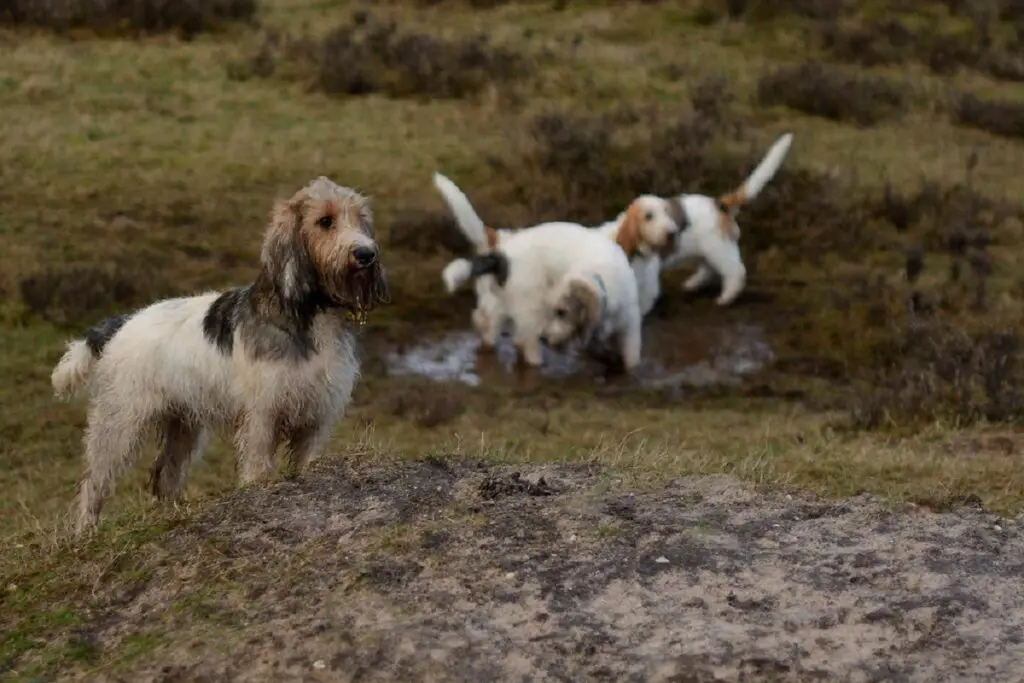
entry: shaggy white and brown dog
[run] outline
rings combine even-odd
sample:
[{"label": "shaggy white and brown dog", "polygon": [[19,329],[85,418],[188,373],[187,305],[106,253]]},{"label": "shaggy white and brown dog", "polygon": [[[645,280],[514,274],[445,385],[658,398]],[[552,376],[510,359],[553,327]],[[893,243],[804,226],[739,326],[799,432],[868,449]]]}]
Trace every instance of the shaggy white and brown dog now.
[{"label": "shaggy white and brown dog", "polygon": [[761,161],[738,189],[717,198],[698,194],[683,194],[669,200],[674,207],[674,215],[680,216],[680,232],[673,248],[667,253],[657,245],[646,244],[646,236],[638,231],[635,237],[622,235],[618,225],[609,224],[600,228],[617,235],[616,239],[630,257],[638,282],[641,307],[647,313],[660,294],[660,273],[662,269],[690,262],[698,262],[697,270],[684,283],[684,290],[694,291],[709,283],[716,275],[721,278],[722,288],[716,303],[723,305],[731,304],[742,291],[746,282],[746,270],[739,248],[740,230],[736,218],[741,207],[754,199],[774,176],[787,155],[793,135],[786,132],[776,140]]},{"label": "shaggy white and brown dog", "polygon": [[[535,320],[521,320],[508,309],[509,294],[503,292],[488,268],[501,268],[485,257],[514,242],[534,254],[535,267],[527,265],[531,259],[527,257],[517,269],[520,277],[533,277],[523,272],[551,278],[550,273],[557,271],[560,276],[574,265],[576,252],[571,242],[577,230],[551,230],[552,225],[584,227],[574,223],[545,223],[516,230],[494,230],[483,223],[466,196],[452,181],[435,172],[434,183],[452,212],[460,229],[474,247],[476,255],[473,259],[457,258],[450,262],[441,273],[448,292],[453,292],[470,279],[474,279],[477,298],[472,320],[485,346],[494,346],[507,321],[511,320],[513,326],[525,327],[529,332],[513,334],[521,343],[540,348],[533,342],[524,341],[537,332]],[[682,216],[678,204],[652,195],[642,195],[633,200],[628,208],[613,220],[596,227],[585,229],[602,236],[610,242],[618,242],[626,253],[642,255],[638,267],[645,272],[652,257],[674,250]],[[538,353],[521,347],[526,357],[536,359]],[[642,315],[650,310],[651,302],[641,302]]]},{"label": "shaggy white and brown dog", "polygon": [[84,441],[86,468],[78,489],[75,535],[97,527],[101,508],[121,472],[133,464],[149,436],[156,432],[163,446],[151,471],[150,488],[160,500],[178,497],[191,460],[200,458],[212,431],[226,428],[234,431],[240,484],[250,484],[273,474],[277,447],[286,442],[288,468],[295,473],[321,450],[349,403],[359,370],[353,336],[336,311],[347,310],[349,319],[362,324],[368,311],[387,300],[388,291],[367,199],[321,176],[274,207],[262,249],[260,271],[253,284],[223,292],[163,300],[131,314],[105,320],[69,345],[50,378],[57,397],[69,398],[89,387],[91,398]]}]

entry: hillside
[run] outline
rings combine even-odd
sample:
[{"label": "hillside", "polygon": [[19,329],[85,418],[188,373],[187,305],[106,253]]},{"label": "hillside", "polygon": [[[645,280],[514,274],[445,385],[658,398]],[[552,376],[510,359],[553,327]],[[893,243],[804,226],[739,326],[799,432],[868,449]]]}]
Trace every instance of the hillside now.
[{"label": "hillside", "polygon": [[[997,652],[998,641],[967,643],[963,628],[1014,638],[1024,477],[1020,456],[1022,286],[1016,265],[1024,255],[1024,7],[1020,3],[806,0],[730,2],[538,2],[451,0],[360,3],[227,0],[102,16],[89,4],[18,0],[0,4],[0,348],[0,535],[9,551],[0,562],[0,679],[249,680],[255,677],[338,680],[530,674],[676,680],[811,679],[813,670],[867,679],[877,642],[895,643],[887,658],[911,680],[1015,671],[1021,664]],[[322,173],[371,195],[394,299],[362,331],[363,375],[352,409],[315,472],[257,490],[235,492],[233,455],[219,440],[190,476],[185,503],[161,508],[144,489],[148,460],[122,480],[99,537],[81,546],[65,542],[60,527],[79,475],[84,406],[54,401],[48,377],[67,340],[101,318],[167,296],[238,284],[252,278],[271,202]],[[663,300],[645,324],[645,360],[636,382],[608,376],[575,357],[553,357],[545,373],[512,368],[508,352],[478,355],[469,327],[472,294],[445,295],[439,274],[446,261],[467,252],[429,178],[438,169],[461,185],[489,224],[512,227],[557,217],[595,223],[616,214],[636,193],[729,192],[783,130],[796,135],[783,169],[740,218],[750,286],[733,308],[717,308],[710,293],[684,295],[685,267],[666,273]],[[657,630],[667,614],[686,614],[686,630],[717,633],[702,644]],[[838,654],[820,643],[817,623],[845,610],[827,638],[860,644]],[[508,479],[514,471],[549,482],[551,491]],[[492,647],[478,662],[459,648]],[[437,653],[421,670],[410,653]],[[940,567],[939,549],[959,558]]]}]

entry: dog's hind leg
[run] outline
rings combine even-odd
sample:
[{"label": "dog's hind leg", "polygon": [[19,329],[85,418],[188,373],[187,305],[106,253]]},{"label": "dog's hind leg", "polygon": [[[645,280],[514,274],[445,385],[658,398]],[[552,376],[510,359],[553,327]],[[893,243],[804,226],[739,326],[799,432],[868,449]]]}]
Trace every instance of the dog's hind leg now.
[{"label": "dog's hind leg", "polygon": [[718,304],[724,306],[730,304],[743,290],[746,280],[746,270],[741,258],[738,246],[732,242],[727,242],[715,249],[707,251],[705,258],[710,266],[716,270],[722,279],[722,290],[717,300]]},{"label": "dog's hind leg", "polygon": [[683,289],[687,291],[695,291],[701,288],[707,284],[713,279],[715,274],[714,270],[705,263],[701,262],[698,266],[697,270],[684,282]]},{"label": "dog's hind leg", "polygon": [[618,335],[620,354],[624,368],[628,371],[632,371],[639,365],[641,358],[642,335],[641,330],[641,321],[638,314],[630,316],[626,329],[620,331]]},{"label": "dog's hind leg", "polygon": [[192,424],[178,416],[169,416],[164,421],[162,427],[162,450],[151,471],[150,480],[150,491],[160,500],[176,499],[180,494],[190,462],[201,457],[209,439],[209,433],[204,427]]},{"label": "dog's hind leg", "polygon": [[133,412],[129,406],[124,406],[100,399],[90,410],[85,439],[86,470],[79,483],[77,497],[77,513],[74,532],[77,537],[98,527],[101,509],[106,499],[112,494],[116,480],[122,472],[132,466],[137,458],[147,431],[150,426],[148,416]]},{"label": "dog's hind leg", "polygon": [[274,457],[278,443],[278,439],[275,422],[272,417],[257,413],[246,414],[236,435],[236,445],[238,460],[239,483],[244,486],[269,478],[274,473]]},{"label": "dog's hind leg", "polygon": [[294,430],[289,434],[286,449],[287,466],[288,476],[297,476],[322,449],[328,440],[332,431],[329,424],[310,424]]}]

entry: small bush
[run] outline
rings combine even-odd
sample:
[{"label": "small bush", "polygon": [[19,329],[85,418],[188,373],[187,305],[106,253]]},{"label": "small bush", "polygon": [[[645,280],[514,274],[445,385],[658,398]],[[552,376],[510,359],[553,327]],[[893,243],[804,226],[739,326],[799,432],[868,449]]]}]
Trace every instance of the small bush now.
[{"label": "small bush", "polygon": [[0,0],[0,22],[23,26],[34,26],[63,31],[74,29],[87,29],[102,33],[154,33],[179,31],[185,39],[199,33],[215,30],[232,21],[253,21],[257,10],[257,0]]},{"label": "small bush", "polygon": [[310,80],[312,87],[334,95],[360,95],[378,93],[399,97],[467,98],[491,86],[505,87],[523,80],[533,71],[529,61],[518,53],[503,47],[491,45],[486,35],[450,40],[428,34],[402,30],[393,22],[381,22],[364,12],[356,12],[350,22],[331,30],[321,41],[270,33],[257,53],[243,64],[228,64],[229,76],[239,79],[255,76],[265,77],[281,71],[297,70],[299,76]]},{"label": "small bush", "polygon": [[808,62],[792,67],[783,67],[763,76],[758,84],[757,99],[762,106],[782,105],[809,115],[868,126],[903,112],[908,108],[909,102],[905,86],[874,76],[858,76],[839,69],[814,62]]},{"label": "small bush", "polygon": [[149,268],[142,265],[125,262],[117,262],[107,267],[73,266],[65,268],[49,267],[21,280],[19,288],[26,314],[57,325],[78,328],[88,327],[104,316],[125,312],[139,305],[151,303],[155,298],[168,294],[172,288]]},{"label": "small bush", "polygon": [[958,96],[953,109],[953,119],[957,124],[982,130],[998,136],[1013,138],[1024,138],[1024,103],[1002,100],[986,100],[969,93]]}]

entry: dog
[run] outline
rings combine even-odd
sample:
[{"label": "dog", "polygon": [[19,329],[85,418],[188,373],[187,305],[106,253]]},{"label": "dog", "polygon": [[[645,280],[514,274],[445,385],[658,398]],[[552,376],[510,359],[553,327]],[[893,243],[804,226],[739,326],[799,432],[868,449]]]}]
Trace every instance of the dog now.
[{"label": "dog", "polygon": [[[252,484],[273,475],[276,448],[285,441],[288,469],[297,474],[325,445],[335,424],[347,409],[359,371],[352,325],[363,325],[369,312],[390,299],[368,199],[322,175],[274,206],[261,251],[259,273],[251,284],[230,290],[159,301],[133,313],[106,319],[69,344],[50,377],[56,397],[67,400],[89,388],[91,397],[84,440],[86,468],[78,487],[74,535],[97,529],[103,503],[112,493],[117,477],[136,460],[149,434],[156,431],[163,446],[150,473],[150,490],[159,500],[178,498],[191,461],[200,459],[212,430],[234,429],[240,485]],[[347,322],[336,313],[347,311]]]},{"label": "dog", "polygon": [[[717,274],[722,280],[722,288],[716,302],[723,306],[731,304],[745,288],[746,270],[739,249],[740,230],[736,218],[741,207],[756,198],[763,188],[775,175],[788,153],[793,137],[792,133],[785,133],[776,140],[758,165],[736,190],[716,198],[697,194],[681,194],[669,200],[673,206],[672,215],[679,216],[680,231],[673,248],[666,252],[660,243],[653,245],[645,244],[645,235],[638,232],[638,238],[616,238],[630,257],[638,282],[641,305],[646,314],[660,295],[660,270],[692,261],[699,261],[697,269],[683,284],[685,291],[694,291],[704,286]],[[619,230],[617,225],[603,226],[610,234]]]},{"label": "dog", "polygon": [[[483,257],[513,240],[536,229],[539,225],[513,230],[495,230],[485,225],[464,193],[451,180],[435,172],[434,183],[452,212],[460,229],[474,247],[476,255],[474,259],[458,258],[450,262],[441,273],[449,294],[472,278],[474,282],[478,301],[471,317],[484,346],[493,347],[510,317],[502,308],[502,297],[493,276],[485,272],[492,264]],[[613,220],[592,228],[592,230],[619,244],[629,254],[640,255],[636,268],[645,273],[650,267],[651,257],[669,253],[674,249],[682,218],[681,209],[678,204],[653,195],[642,195],[635,198],[628,207]],[[641,306],[644,315],[649,311],[654,302],[642,301]],[[571,249],[564,255],[571,257]],[[545,248],[538,243],[537,249]]]},{"label": "dog", "polygon": [[513,340],[528,365],[539,366],[543,363],[542,346],[547,342],[554,348],[564,348],[574,337],[589,342],[613,342],[627,370],[631,370],[639,364],[641,347],[641,317],[637,297],[637,285],[625,253],[602,233],[575,223],[548,222],[517,233],[492,252],[472,259],[473,274],[493,276],[498,287],[494,290],[500,310],[514,321]]}]

